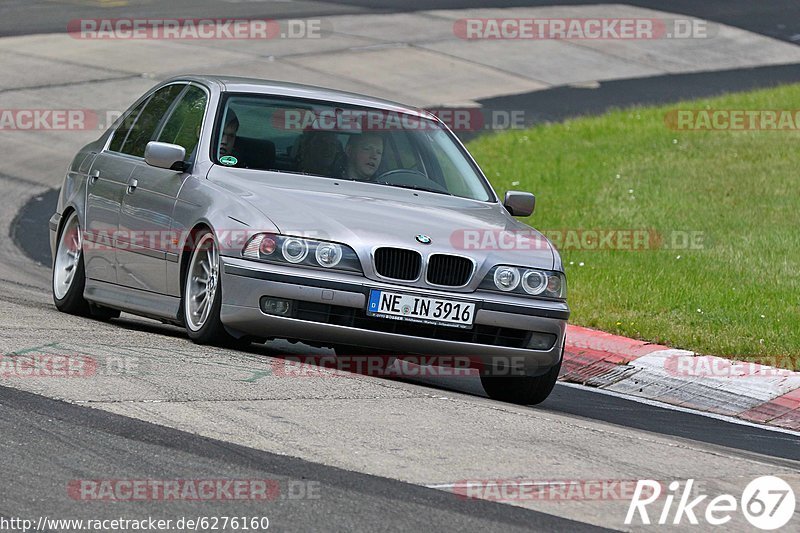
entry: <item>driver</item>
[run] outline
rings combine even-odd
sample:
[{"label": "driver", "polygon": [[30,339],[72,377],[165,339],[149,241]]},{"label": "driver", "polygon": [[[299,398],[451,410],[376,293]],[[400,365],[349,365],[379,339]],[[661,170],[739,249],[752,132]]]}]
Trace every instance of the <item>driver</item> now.
[{"label": "driver", "polygon": [[235,147],[237,134],[239,127],[239,121],[237,116],[233,110],[230,110],[227,117],[228,121],[225,126],[220,140],[219,153],[220,157],[228,155],[237,155],[235,152]]},{"label": "driver", "polygon": [[233,109],[229,109],[227,118],[228,122],[225,123],[225,127],[222,131],[219,142],[219,157],[230,156],[234,158],[233,162],[223,164],[230,166],[242,168],[248,168],[248,164],[244,159],[237,143],[239,128],[239,119]]},{"label": "driver", "polygon": [[345,168],[344,177],[350,179],[358,181],[369,181],[373,179],[380,165],[382,158],[384,143],[382,136],[377,133],[371,132],[367,132],[351,137],[348,142],[345,151],[347,158],[347,163]]}]

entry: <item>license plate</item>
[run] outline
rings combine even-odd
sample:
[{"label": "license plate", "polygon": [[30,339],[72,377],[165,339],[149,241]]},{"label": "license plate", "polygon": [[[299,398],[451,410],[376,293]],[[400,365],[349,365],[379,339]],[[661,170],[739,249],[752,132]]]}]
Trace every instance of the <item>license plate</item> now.
[{"label": "license plate", "polygon": [[371,290],[370,297],[367,307],[367,314],[372,317],[400,320],[453,327],[468,328],[473,325],[475,310],[475,304],[443,299],[424,297],[379,290]]}]

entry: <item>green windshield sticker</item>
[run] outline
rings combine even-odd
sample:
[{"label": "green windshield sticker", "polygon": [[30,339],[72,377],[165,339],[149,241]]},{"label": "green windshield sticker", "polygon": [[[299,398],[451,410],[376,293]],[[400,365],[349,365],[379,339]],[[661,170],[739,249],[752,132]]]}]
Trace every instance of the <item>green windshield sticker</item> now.
[{"label": "green windshield sticker", "polygon": [[224,156],[219,158],[220,163],[224,164],[222,165],[232,166],[236,165],[238,162],[237,158],[233,156]]}]

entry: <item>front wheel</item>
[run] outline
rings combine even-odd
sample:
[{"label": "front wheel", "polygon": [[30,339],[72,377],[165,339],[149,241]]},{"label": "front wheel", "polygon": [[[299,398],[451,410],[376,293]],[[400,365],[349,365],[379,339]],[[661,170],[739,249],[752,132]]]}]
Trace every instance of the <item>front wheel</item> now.
[{"label": "front wheel", "polygon": [[190,339],[198,344],[241,347],[250,343],[248,338],[237,339],[227,332],[220,318],[222,299],[219,253],[213,233],[206,230],[197,235],[195,248],[192,252],[188,267],[184,286],[182,307],[185,326]]},{"label": "front wheel", "polygon": [[545,400],[552,391],[557,381],[561,366],[560,362],[554,366],[546,373],[540,376],[499,376],[481,375],[481,383],[488,396],[492,399],[516,404],[529,405],[539,404]]}]

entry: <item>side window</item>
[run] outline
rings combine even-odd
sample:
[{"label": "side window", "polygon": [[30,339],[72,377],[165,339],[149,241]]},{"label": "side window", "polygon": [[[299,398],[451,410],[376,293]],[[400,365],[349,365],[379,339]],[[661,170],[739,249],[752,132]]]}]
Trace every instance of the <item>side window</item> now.
[{"label": "side window", "polygon": [[199,140],[201,126],[207,103],[206,93],[200,88],[195,86],[190,86],[174,109],[157,140],[167,143],[180,145],[185,148],[187,159],[192,155]]},{"label": "side window", "polygon": [[134,110],[130,112],[120,125],[116,129],[109,147],[110,150],[116,152],[120,152],[122,147],[138,117],[142,110],[149,100],[148,98],[139,104]]},{"label": "side window", "polygon": [[144,108],[137,118],[119,152],[143,158],[146,145],[154,137],[156,129],[172,103],[185,87],[185,84],[173,84],[158,90],[147,102]]},{"label": "side window", "polygon": [[[481,187],[477,182],[473,187],[463,178],[468,172],[472,172],[465,157],[459,153],[456,145],[447,139],[447,134],[442,130],[432,132],[424,132],[421,140],[427,155],[426,161],[430,162],[432,180],[444,185],[447,191],[457,196],[478,198],[481,194]],[[484,190],[483,195],[487,194]]]}]

